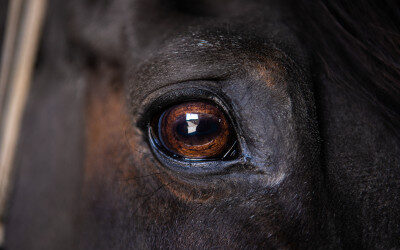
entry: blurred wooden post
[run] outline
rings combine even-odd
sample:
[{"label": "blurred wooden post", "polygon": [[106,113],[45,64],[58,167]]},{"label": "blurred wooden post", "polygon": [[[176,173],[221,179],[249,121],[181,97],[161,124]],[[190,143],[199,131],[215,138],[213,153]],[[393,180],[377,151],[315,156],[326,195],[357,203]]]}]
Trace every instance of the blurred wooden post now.
[{"label": "blurred wooden post", "polygon": [[29,91],[31,77],[33,69],[42,26],[44,18],[47,0],[10,0],[5,38],[5,42],[2,53],[1,80],[5,82],[0,85],[3,92],[0,96],[6,100],[0,99],[0,103],[2,103],[0,114],[1,133],[0,150],[0,248],[4,244],[4,219],[7,207],[7,201],[11,186],[11,181],[13,162],[20,130],[22,117]]}]

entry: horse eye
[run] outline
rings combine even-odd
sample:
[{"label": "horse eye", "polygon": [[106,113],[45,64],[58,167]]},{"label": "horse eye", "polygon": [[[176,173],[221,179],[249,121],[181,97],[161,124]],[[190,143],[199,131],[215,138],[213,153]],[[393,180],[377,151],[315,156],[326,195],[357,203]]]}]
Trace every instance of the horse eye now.
[{"label": "horse eye", "polygon": [[232,150],[235,140],[233,140],[234,135],[233,130],[228,119],[222,110],[215,105],[204,101],[190,101],[170,107],[154,120],[152,126],[153,135],[158,142],[158,144],[172,155],[187,159],[197,159],[201,160],[208,159],[224,158],[227,155],[232,155]]}]

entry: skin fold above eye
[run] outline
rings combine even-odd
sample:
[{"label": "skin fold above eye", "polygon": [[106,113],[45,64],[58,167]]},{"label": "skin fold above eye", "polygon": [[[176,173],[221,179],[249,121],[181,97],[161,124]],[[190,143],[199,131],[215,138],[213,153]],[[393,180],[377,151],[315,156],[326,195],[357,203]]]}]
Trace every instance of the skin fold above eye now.
[{"label": "skin fold above eye", "polygon": [[232,144],[233,131],[226,116],[218,107],[210,103],[202,101],[192,101],[179,104],[171,107],[162,113],[153,123],[153,131],[156,131],[156,137],[162,146],[169,152],[180,157],[188,159],[205,159],[221,157],[229,149]]}]

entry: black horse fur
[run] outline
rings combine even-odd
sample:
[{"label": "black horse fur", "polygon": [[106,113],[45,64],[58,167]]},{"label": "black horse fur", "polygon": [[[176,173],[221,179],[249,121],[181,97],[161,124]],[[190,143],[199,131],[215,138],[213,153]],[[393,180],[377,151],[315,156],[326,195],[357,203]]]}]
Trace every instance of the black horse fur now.
[{"label": "black horse fur", "polygon": [[[32,89],[23,125],[16,164],[17,170],[6,230],[6,249],[44,249],[213,248],[322,249],[400,249],[400,30],[400,7],[397,1],[286,1],[236,0],[231,1],[137,0],[75,0],[71,1],[50,1],[48,14]],[[188,97],[209,98],[208,94],[222,101],[231,117],[245,156],[243,162],[228,164],[222,171],[208,172],[202,169],[221,169],[222,163],[208,163],[199,171],[179,170],[167,160],[156,156],[148,141],[146,123],[165,102],[178,102]],[[130,121],[125,136],[134,145],[129,152],[113,132],[119,123],[107,123],[114,115],[107,105],[117,108],[121,102]],[[96,144],[89,139],[104,135],[108,139]]]}]

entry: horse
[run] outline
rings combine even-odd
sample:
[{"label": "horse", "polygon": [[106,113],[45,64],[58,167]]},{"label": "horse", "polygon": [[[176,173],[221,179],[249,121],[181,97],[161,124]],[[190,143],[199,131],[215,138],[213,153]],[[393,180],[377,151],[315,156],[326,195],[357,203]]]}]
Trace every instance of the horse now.
[{"label": "horse", "polygon": [[15,162],[16,170],[7,218],[5,244],[6,249],[145,249],[162,248],[283,249],[400,249],[400,63],[400,7],[397,1],[316,1],[236,0],[232,1],[136,0],[53,0],[49,5],[33,81],[24,118]]}]

